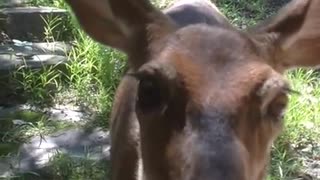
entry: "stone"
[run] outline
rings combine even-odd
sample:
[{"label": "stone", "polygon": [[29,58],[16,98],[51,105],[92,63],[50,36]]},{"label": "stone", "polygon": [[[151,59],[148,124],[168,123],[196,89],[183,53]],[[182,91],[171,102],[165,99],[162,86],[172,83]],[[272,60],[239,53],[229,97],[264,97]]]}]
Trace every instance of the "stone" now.
[{"label": "stone", "polygon": [[0,179],[10,178],[10,177],[14,176],[14,173],[12,169],[11,164],[13,161],[14,160],[8,157],[3,157],[1,158],[0,159]]},{"label": "stone", "polygon": [[19,53],[15,54],[0,54],[0,62],[1,66],[0,67],[0,71],[10,71],[20,67],[23,66],[30,68],[37,69],[43,68],[45,66],[49,66],[49,65],[53,66],[61,64],[65,64],[68,60],[68,58],[64,56],[46,54],[40,55],[27,55]]},{"label": "stone", "polygon": [[53,121],[58,121],[75,122],[80,122],[87,117],[85,113],[79,110],[64,109],[50,108],[50,109],[46,111],[49,116],[49,119]]},{"label": "stone", "polygon": [[0,8],[14,7],[18,7],[25,6],[27,4],[28,0],[1,0],[0,4]]},{"label": "stone", "polygon": [[[47,119],[53,121],[62,121],[71,123],[75,123],[75,122],[79,124],[81,123],[85,124],[86,123],[90,120],[90,114],[87,113],[80,110],[82,108],[78,107],[75,107],[71,108],[71,106],[61,105],[54,107],[41,109],[41,111],[35,107],[27,104],[21,104],[23,105],[18,105],[10,107],[6,107],[0,106],[0,120],[5,119],[9,117],[14,114],[18,114],[20,112],[33,112],[39,114],[46,115]],[[28,123],[22,120],[13,120],[12,123],[17,125],[25,123]]]},{"label": "stone", "polygon": [[76,159],[80,158],[94,161],[109,160],[110,156],[110,141],[109,132],[104,131],[98,128],[92,130],[76,129],[72,129],[65,131],[59,132],[50,136],[40,137],[36,137],[32,138],[30,142],[22,145],[20,150],[19,161],[18,163],[14,165],[14,169],[21,173],[31,171],[35,171],[39,169],[45,168],[53,157],[58,153],[65,153],[72,157]]},{"label": "stone", "polygon": [[46,24],[43,18],[47,19],[62,18],[60,22],[57,27],[55,27],[53,34],[60,33],[63,23],[68,16],[67,10],[48,7],[14,7],[12,8],[5,8],[0,10],[0,19],[4,19],[1,24],[4,28],[3,30],[8,34],[11,39],[17,39],[25,41],[43,41],[45,38],[45,30]]},{"label": "stone", "polygon": [[0,54],[19,54],[29,55],[42,54],[52,54],[57,55],[64,56],[70,52],[72,48],[70,44],[63,42],[46,42],[38,43],[26,42],[22,42],[17,40],[13,40],[13,43],[1,45],[0,48]]},{"label": "stone", "polygon": [[32,172],[36,174],[41,174],[50,166],[50,162],[57,154],[64,154],[76,161],[81,160],[91,161],[95,163],[109,161],[110,159],[110,140],[109,131],[105,131],[100,128],[92,129],[86,129],[76,128],[74,129],[64,130],[53,134],[41,137],[35,136],[28,142],[21,145],[17,155],[11,154],[10,156],[0,157],[0,178],[9,178],[19,174],[23,174]]},{"label": "stone", "polygon": [[0,29],[0,45],[7,44],[9,41],[10,43],[10,39],[9,36],[2,31]]}]

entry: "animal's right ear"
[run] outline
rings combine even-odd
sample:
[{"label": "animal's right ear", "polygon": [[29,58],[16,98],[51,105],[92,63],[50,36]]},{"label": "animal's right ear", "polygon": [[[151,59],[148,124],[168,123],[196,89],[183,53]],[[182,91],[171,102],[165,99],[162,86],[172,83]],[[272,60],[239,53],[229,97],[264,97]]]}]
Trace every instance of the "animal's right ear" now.
[{"label": "animal's right ear", "polygon": [[[153,7],[147,0],[65,0],[70,6],[82,27],[92,38],[101,43],[123,51],[129,53],[131,46],[136,46],[140,44],[146,45],[147,41],[152,37],[156,37],[163,32],[153,32],[155,33],[148,32],[149,26],[155,27],[152,24],[158,24],[159,30],[154,31],[160,31],[166,28],[170,24],[169,19],[158,10]],[[133,47],[136,49],[141,47]],[[137,41],[139,42],[132,42]]]},{"label": "animal's right ear", "polygon": [[256,35],[259,38],[252,38],[256,39],[261,50],[270,55],[270,63],[273,67],[281,72],[289,68],[304,66],[315,66],[320,65],[320,0],[293,0],[278,12],[277,15],[265,22],[249,30],[250,34]]}]

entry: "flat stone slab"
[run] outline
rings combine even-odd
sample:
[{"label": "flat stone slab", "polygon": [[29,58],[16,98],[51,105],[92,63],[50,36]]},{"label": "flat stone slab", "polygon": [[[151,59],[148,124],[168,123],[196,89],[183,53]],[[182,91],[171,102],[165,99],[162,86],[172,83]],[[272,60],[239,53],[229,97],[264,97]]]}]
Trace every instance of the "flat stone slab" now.
[{"label": "flat stone slab", "polygon": [[0,4],[0,8],[14,7],[18,7],[25,6],[27,4],[28,0],[1,0]]},{"label": "flat stone slab", "polygon": [[54,55],[33,55],[13,54],[0,54],[0,62],[1,66],[0,67],[0,71],[8,71],[16,69],[22,66],[35,69],[38,68],[38,69],[42,68],[46,66],[64,64],[68,61],[68,58],[64,56]]},{"label": "flat stone slab", "polygon": [[[3,30],[8,34],[11,39],[16,39],[34,41],[41,41],[45,39],[45,30],[46,24],[44,19],[49,19],[62,18],[60,22],[63,22],[63,18],[66,18],[68,15],[67,10],[48,7],[15,7],[11,8],[6,8],[0,9],[0,19],[4,19],[1,24],[3,24]],[[55,34],[61,31],[63,23],[59,23],[55,28],[53,33]]]},{"label": "flat stone slab", "polygon": [[22,42],[17,40],[13,40],[13,42],[9,44],[0,45],[0,55],[7,54],[17,54],[30,55],[34,55],[39,54],[37,55],[46,54],[50,54],[64,56],[69,53],[72,47],[68,44],[64,42],[44,42],[40,43]]},{"label": "flat stone slab", "polygon": [[15,167],[23,171],[30,171],[42,168],[46,166],[49,162],[52,157],[58,153],[66,153],[72,157],[77,158],[84,158],[94,160],[92,161],[108,160],[110,155],[109,151],[110,149],[110,145],[109,132],[102,131],[101,129],[95,129],[91,131],[87,131],[82,129],[73,129],[61,132],[60,132],[50,136],[46,136],[42,138],[38,137],[34,137],[30,142],[25,144],[21,146],[20,153],[20,162]]},{"label": "flat stone slab", "polygon": [[8,178],[14,176],[14,173],[11,166],[13,160],[11,158],[7,157],[3,157],[1,158],[0,159],[0,179],[3,178]]},{"label": "flat stone slab", "polygon": [[37,172],[49,165],[50,159],[59,153],[64,153],[68,155],[75,160],[79,159],[79,160],[83,159],[90,160],[97,162],[103,160],[109,160],[110,156],[110,140],[109,133],[98,128],[92,130],[76,129],[72,129],[64,131],[59,132],[55,134],[41,138],[36,136],[28,143],[21,145],[19,152],[19,156],[10,158],[4,158],[0,159],[0,177],[9,177],[17,173]]},{"label": "flat stone slab", "polygon": [[[74,160],[88,160],[94,162],[102,162],[110,160],[110,142],[109,131],[105,131],[100,128],[91,129],[73,128],[74,129],[63,130],[53,134],[41,137],[35,133],[34,137],[31,140],[21,145],[17,145],[10,156],[6,157],[0,157],[0,178],[8,178],[20,174],[33,172],[41,174],[50,164],[50,160],[58,154],[66,154]],[[33,106],[26,104],[10,107],[0,107],[0,125],[2,120],[6,120],[19,112],[33,111],[36,113],[46,115],[49,120],[56,121],[81,122],[86,123],[90,120],[89,115],[88,115],[80,110],[81,108],[77,106],[67,105],[57,105],[52,108],[46,108],[40,110]],[[16,126],[23,126],[31,123],[20,119],[13,119],[8,121],[10,121]]]},{"label": "flat stone slab", "polygon": [[[30,111],[38,113],[40,113],[47,116],[48,120],[55,121],[62,121],[66,122],[83,124],[89,122],[87,121],[91,119],[91,115],[85,112],[80,110],[80,107],[77,107],[65,105],[57,105],[54,107],[42,109],[40,111],[34,107],[27,104],[23,104],[25,105],[19,105],[11,107],[6,107],[0,106],[0,121],[1,123],[1,119],[7,119],[5,118],[12,116],[10,115],[16,114],[23,111]],[[26,123],[22,120],[19,120],[21,124]]]}]

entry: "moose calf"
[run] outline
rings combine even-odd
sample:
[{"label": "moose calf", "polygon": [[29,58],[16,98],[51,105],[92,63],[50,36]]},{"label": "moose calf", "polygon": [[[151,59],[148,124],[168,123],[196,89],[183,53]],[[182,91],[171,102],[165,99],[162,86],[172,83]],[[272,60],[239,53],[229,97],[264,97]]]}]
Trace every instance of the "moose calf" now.
[{"label": "moose calf", "polygon": [[111,152],[111,166],[112,180],[261,180],[265,178],[272,143],[281,130],[283,122],[283,113],[287,104],[290,88],[282,73],[289,68],[304,66],[310,67],[320,64],[320,0],[293,0],[274,16],[252,28],[241,31],[232,26],[213,4],[206,0],[181,1],[163,12],[159,11],[147,0],[66,0],[72,9],[84,30],[96,41],[122,51],[128,55],[129,69],[118,87],[113,106],[111,128],[112,147]]}]

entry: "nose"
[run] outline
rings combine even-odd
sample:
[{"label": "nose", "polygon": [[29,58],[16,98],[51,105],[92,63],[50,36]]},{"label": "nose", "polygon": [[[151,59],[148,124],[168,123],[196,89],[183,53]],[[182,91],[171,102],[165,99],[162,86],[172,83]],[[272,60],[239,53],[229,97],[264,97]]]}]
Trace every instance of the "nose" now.
[{"label": "nose", "polygon": [[195,116],[189,119],[189,128],[194,135],[191,141],[193,141],[194,147],[191,153],[194,165],[187,179],[194,180],[247,180],[246,175],[246,170],[244,158],[241,149],[241,145],[237,142],[230,124],[232,120],[226,116],[216,112],[215,114]]}]

